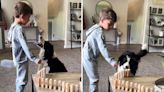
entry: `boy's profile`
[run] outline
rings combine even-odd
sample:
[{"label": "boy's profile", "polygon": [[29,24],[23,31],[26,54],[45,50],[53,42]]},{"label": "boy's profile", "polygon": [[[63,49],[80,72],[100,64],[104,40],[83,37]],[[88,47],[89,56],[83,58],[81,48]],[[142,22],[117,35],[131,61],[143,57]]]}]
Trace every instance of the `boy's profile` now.
[{"label": "boy's profile", "polygon": [[99,18],[99,23],[94,25],[90,28],[89,29],[86,33],[87,37],[83,50],[83,55],[82,57],[84,69],[85,70],[87,75],[89,79],[89,92],[97,92],[98,90],[98,83],[99,79],[97,67],[97,59],[101,52],[102,55],[108,63],[110,63],[113,67],[117,67],[116,61],[111,57],[107,49],[106,43],[105,42],[105,38],[103,32],[104,30],[108,30],[113,27],[114,24],[117,20],[117,16],[115,12],[111,9],[103,9],[100,13]]}]

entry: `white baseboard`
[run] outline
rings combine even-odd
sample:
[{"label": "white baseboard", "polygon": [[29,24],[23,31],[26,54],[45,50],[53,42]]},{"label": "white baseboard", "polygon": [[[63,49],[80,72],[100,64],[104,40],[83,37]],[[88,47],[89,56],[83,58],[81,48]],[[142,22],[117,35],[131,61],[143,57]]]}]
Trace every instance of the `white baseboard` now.
[{"label": "white baseboard", "polygon": [[[72,48],[80,48],[81,46],[81,44],[77,45],[78,44],[72,44]],[[71,48],[71,47],[70,43],[69,45],[64,45],[64,48]]]}]

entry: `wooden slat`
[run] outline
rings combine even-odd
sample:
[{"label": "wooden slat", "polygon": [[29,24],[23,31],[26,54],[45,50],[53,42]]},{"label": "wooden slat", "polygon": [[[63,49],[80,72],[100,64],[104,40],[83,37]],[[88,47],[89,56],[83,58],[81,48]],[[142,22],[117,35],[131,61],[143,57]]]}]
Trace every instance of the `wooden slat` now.
[{"label": "wooden slat", "polygon": [[[149,87],[147,88],[152,88],[153,90],[154,86],[154,82],[158,79],[163,78],[163,76],[137,76],[133,77],[127,77],[120,79],[123,80],[126,82],[127,82],[131,83],[129,82],[136,83],[145,87],[145,88]],[[123,91],[119,89],[115,89],[114,86],[113,84],[112,86],[112,80],[113,76],[109,76],[109,80],[111,84],[110,85],[112,89],[113,92],[126,92],[124,91]]]}]

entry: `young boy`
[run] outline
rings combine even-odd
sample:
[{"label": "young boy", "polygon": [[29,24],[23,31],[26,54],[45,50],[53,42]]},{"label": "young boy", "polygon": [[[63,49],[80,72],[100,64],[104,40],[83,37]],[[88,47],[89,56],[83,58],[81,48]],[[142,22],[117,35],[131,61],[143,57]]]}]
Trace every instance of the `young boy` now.
[{"label": "young boy", "polygon": [[28,60],[33,61],[38,64],[41,63],[41,60],[37,58],[30,53],[29,49],[25,40],[25,38],[23,34],[23,30],[22,26],[26,24],[29,20],[29,19],[33,12],[32,7],[29,2],[25,1],[21,1],[17,3],[16,2],[15,9],[14,23],[12,23],[12,24],[9,31],[9,41],[11,41],[12,51],[13,61],[16,67],[16,92],[23,92],[24,89],[27,83],[28,79]]},{"label": "young boy", "polygon": [[87,37],[83,50],[83,65],[87,75],[89,79],[90,84],[89,87],[89,92],[97,92],[98,90],[98,82],[99,80],[97,66],[97,59],[100,53],[102,54],[102,55],[108,63],[109,63],[114,67],[118,66],[116,64],[116,62],[112,57],[111,58],[109,52],[108,54],[107,45],[106,47],[103,31],[105,30],[109,30],[117,20],[117,16],[115,12],[113,10],[109,9],[103,9],[100,13],[100,18],[99,23],[92,26],[86,33]]}]

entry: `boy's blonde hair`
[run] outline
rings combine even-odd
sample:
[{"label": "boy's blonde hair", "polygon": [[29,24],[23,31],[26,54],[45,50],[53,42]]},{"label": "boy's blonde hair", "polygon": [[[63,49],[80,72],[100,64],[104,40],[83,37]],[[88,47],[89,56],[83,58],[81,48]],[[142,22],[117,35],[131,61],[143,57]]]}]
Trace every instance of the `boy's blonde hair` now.
[{"label": "boy's blonde hair", "polygon": [[114,10],[107,8],[105,8],[101,10],[100,13],[99,18],[100,16],[100,21],[106,19],[111,19],[114,24],[117,20],[117,16]]},{"label": "boy's blonde hair", "polygon": [[18,18],[19,18],[22,13],[24,15],[33,14],[33,11],[32,6],[28,1],[22,0],[24,1],[18,1],[20,2],[16,3],[15,8],[15,17]]}]

